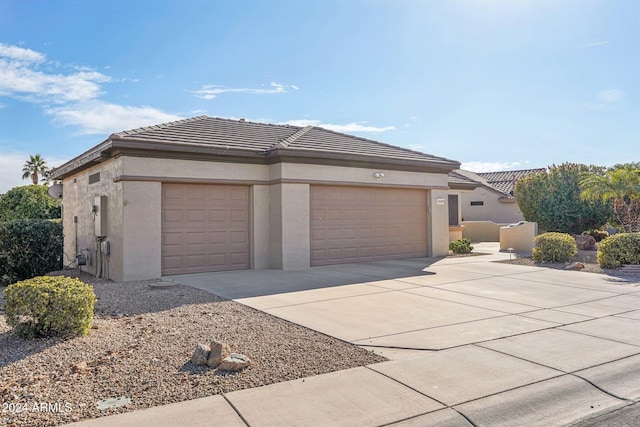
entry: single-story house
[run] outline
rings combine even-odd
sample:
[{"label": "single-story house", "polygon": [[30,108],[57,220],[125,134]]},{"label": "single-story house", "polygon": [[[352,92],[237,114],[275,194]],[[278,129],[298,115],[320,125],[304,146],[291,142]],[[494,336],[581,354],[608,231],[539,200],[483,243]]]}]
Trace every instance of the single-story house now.
[{"label": "single-story house", "polygon": [[545,169],[529,169],[521,170],[480,173],[476,173],[464,170],[457,170],[456,173],[464,176],[480,184],[474,191],[461,193],[461,209],[462,221],[490,221],[500,224],[509,224],[523,221],[524,217],[517,204],[514,195],[515,184],[517,180],[528,175],[545,171]]},{"label": "single-story house", "polygon": [[460,166],[459,162],[313,126],[277,125],[199,116],[192,118],[113,134],[103,142],[54,170],[51,177],[63,183],[63,222],[66,254],[78,261],[87,272],[121,281],[155,278],[168,275],[240,269],[291,269],[339,263],[443,255],[448,254],[448,174]]}]

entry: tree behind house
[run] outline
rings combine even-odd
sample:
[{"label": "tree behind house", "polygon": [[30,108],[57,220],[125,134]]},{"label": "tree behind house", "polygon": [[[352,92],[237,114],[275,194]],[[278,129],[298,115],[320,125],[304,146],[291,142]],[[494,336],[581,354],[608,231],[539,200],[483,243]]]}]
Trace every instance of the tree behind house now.
[{"label": "tree behind house", "polygon": [[548,168],[548,171],[530,175],[522,178],[516,182],[515,193],[516,201],[526,220],[537,222],[540,230],[578,234],[590,229],[596,229],[604,225],[613,213],[612,203],[601,200],[586,200],[581,197],[580,181],[583,174],[591,172],[602,171],[604,168],[577,164],[565,163],[558,166],[554,165]]},{"label": "tree behind house", "polygon": [[4,222],[19,219],[57,219],[61,217],[60,201],[52,198],[47,194],[47,185],[30,185],[16,187],[8,191],[0,200],[0,222]]},{"label": "tree behind house", "polygon": [[585,173],[580,182],[582,191],[581,195],[584,200],[597,200],[607,202],[613,202],[615,217],[619,226],[626,232],[640,232],[640,166],[637,162],[625,165],[617,165],[603,172],[597,172]]},{"label": "tree behind house", "polygon": [[23,174],[22,179],[27,179],[31,178],[33,185],[37,185],[40,177],[48,179],[48,173],[49,169],[43,157],[40,154],[30,155],[29,161],[25,162],[22,170]]}]

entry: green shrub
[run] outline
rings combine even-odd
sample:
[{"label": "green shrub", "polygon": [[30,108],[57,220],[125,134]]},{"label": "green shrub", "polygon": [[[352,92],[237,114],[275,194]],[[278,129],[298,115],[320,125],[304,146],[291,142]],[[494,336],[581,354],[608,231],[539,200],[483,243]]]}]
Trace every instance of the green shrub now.
[{"label": "green shrub", "polygon": [[471,253],[473,249],[473,246],[471,246],[471,241],[467,238],[463,238],[458,240],[450,242],[449,247],[450,250],[457,254],[464,253]]},{"label": "green shrub", "polygon": [[60,201],[49,196],[47,192],[49,186],[45,185],[28,185],[11,188],[0,200],[0,222],[10,221],[20,219],[52,219],[61,217],[61,205]]},{"label": "green shrub", "polygon": [[10,285],[4,290],[5,300],[5,315],[8,325],[12,327],[17,334],[27,337],[33,337],[63,335],[86,335],[91,326],[96,298],[92,287],[76,279],[63,276],[40,276]]},{"label": "green shrub", "polygon": [[604,268],[617,268],[624,264],[640,264],[640,231],[633,233],[621,233],[613,235],[603,240],[600,244],[597,254],[597,261],[600,266]]},{"label": "green shrub", "polygon": [[577,249],[575,239],[570,234],[553,232],[549,232],[536,236],[534,240],[535,246],[533,249],[533,260],[540,262],[546,261],[553,262],[568,262],[577,253]]},{"label": "green shrub", "polygon": [[47,220],[33,219],[15,220],[0,224],[0,281],[4,284],[26,279],[45,274],[51,271],[61,269],[62,265],[63,241],[62,224]]}]

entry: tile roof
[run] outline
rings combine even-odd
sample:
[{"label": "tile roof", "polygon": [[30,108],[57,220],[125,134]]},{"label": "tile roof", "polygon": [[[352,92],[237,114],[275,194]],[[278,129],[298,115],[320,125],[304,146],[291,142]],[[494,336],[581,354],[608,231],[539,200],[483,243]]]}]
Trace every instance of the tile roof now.
[{"label": "tile roof", "polygon": [[448,173],[448,184],[450,188],[455,189],[473,189],[484,184],[480,181],[474,180],[473,178],[460,173],[460,170],[456,170]]},{"label": "tile roof", "polygon": [[536,173],[544,172],[547,169],[541,168],[539,169],[532,169],[509,171],[477,173],[477,175],[485,179],[490,186],[505,194],[512,196],[514,191],[515,183],[519,178]]},{"label": "tile roof", "polygon": [[116,133],[110,136],[111,140],[163,143],[175,145],[199,145],[205,147],[229,148],[267,153],[274,150],[295,151],[302,153],[328,153],[428,163],[432,166],[438,166],[451,169],[460,165],[456,161],[387,144],[314,126],[303,127],[288,125],[278,125],[208,117],[209,116],[198,116],[188,119]]}]

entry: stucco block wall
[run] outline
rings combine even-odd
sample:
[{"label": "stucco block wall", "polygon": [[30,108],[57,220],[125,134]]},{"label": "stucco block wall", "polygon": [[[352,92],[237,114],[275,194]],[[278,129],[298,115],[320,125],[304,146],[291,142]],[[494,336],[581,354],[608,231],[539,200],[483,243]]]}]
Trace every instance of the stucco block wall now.
[{"label": "stucco block wall", "polygon": [[251,232],[253,237],[252,246],[252,269],[268,269],[270,265],[270,186],[266,185],[255,185],[252,187],[251,220]]},{"label": "stucco block wall", "polygon": [[309,204],[310,188],[309,184],[273,184],[270,189],[270,268],[279,269],[309,268],[310,264],[310,208]]},{"label": "stucco block wall", "polygon": [[230,181],[234,180],[241,181],[270,181],[270,169],[268,165],[245,164],[239,163],[207,162],[192,160],[166,159],[134,157],[123,157],[123,165],[121,171],[122,176],[132,176],[169,179],[173,178],[177,180],[190,179],[204,182],[212,180]]},{"label": "stucco block wall", "polygon": [[[463,193],[461,197],[462,217],[463,221],[491,221],[497,223],[515,223],[524,220],[523,216],[515,200],[511,201],[499,201],[500,194],[482,187],[467,193]],[[483,206],[471,206],[472,201],[483,202]]]},{"label": "stucco block wall", "polygon": [[449,239],[448,194],[447,190],[433,190],[429,192],[429,205],[431,221],[431,226],[430,230],[431,236],[431,247],[430,256],[444,256],[448,255],[449,248]]},{"label": "stucco block wall", "polygon": [[[387,186],[426,187],[439,187],[446,188],[448,184],[448,178],[446,174],[411,172],[389,170],[370,168],[354,168],[338,166],[297,164],[293,163],[272,165],[271,179],[307,180],[313,182],[344,184],[352,185],[357,184]],[[374,177],[374,172],[381,172],[385,175],[379,180]]]},{"label": "stucco block wall", "polygon": [[[111,254],[109,258],[109,268],[106,274],[117,280],[121,278],[120,274],[122,270],[122,247],[123,227],[122,204],[122,184],[113,182],[121,165],[120,159],[113,159],[99,164],[67,178],[63,182],[63,218],[65,265],[77,265],[70,261],[75,258],[78,253],[87,255],[87,264],[80,269],[96,275],[97,246],[95,232],[95,217],[92,207],[97,196],[106,196],[106,210],[100,214],[106,216],[107,226],[103,233],[111,245]],[[89,176],[100,173],[100,180],[95,183],[89,184]],[[77,223],[73,220],[77,216]]]},{"label": "stucco block wall", "polygon": [[162,184],[158,182],[122,182],[123,225],[122,246],[122,269],[114,271],[118,279],[126,281],[161,277],[161,251],[162,239],[161,214]]},{"label": "stucco block wall", "polygon": [[500,239],[500,228],[509,224],[506,223],[499,224],[491,221],[465,221],[461,224],[464,226],[463,231],[463,237],[470,239],[473,242],[498,242]]}]

